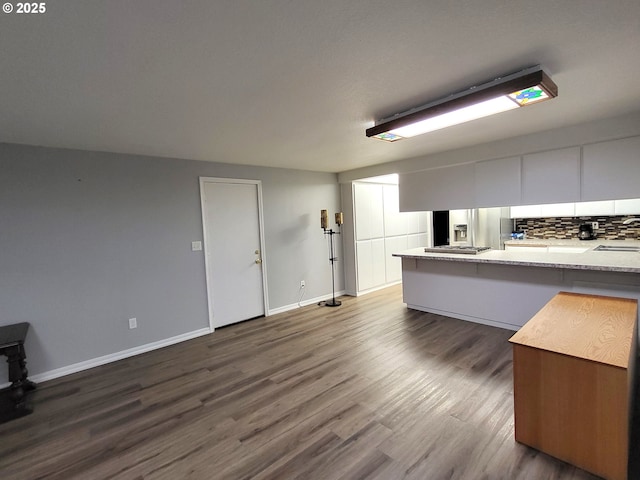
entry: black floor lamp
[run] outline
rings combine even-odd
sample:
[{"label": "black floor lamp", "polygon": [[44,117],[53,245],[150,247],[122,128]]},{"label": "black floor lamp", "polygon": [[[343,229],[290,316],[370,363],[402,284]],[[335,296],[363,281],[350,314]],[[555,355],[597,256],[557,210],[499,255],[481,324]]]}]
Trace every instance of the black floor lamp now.
[{"label": "black floor lamp", "polygon": [[[330,256],[332,279],[332,299],[324,302],[325,306],[334,307],[341,306],[341,301],[335,299],[335,280],[334,263],[338,260],[334,253],[333,236],[341,233],[332,229],[328,229],[328,212],[324,208],[321,212],[321,226],[323,229],[325,235],[329,235],[330,241]],[[335,213],[335,218],[336,224],[340,227],[343,223],[343,216],[342,212]]]}]

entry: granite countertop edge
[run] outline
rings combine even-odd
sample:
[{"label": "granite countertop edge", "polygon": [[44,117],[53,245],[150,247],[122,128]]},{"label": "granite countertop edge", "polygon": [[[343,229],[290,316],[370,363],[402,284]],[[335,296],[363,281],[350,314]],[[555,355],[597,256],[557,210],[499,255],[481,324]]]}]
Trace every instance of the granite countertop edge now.
[{"label": "granite countertop edge", "polygon": [[556,253],[518,252],[499,250],[493,250],[480,253],[476,255],[439,253],[424,252],[424,247],[391,254],[394,256],[409,259],[460,262],[483,264],[490,264],[550,268],[630,273],[640,273],[640,253],[634,252],[595,252],[589,251],[582,253]]},{"label": "granite countertop edge", "polygon": [[611,245],[640,246],[640,240],[633,239],[619,240],[598,239],[598,238],[590,240],[568,239],[548,239],[526,238],[519,240],[506,240],[504,245],[516,245],[525,246],[530,245],[539,246],[573,246],[589,248],[594,248],[599,245]]}]

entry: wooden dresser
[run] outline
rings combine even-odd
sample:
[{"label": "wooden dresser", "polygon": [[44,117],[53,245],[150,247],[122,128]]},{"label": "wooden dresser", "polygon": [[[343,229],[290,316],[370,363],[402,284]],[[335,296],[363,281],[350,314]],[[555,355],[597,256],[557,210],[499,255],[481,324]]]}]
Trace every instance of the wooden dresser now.
[{"label": "wooden dresser", "polygon": [[516,440],[607,479],[614,480],[626,480],[629,446],[629,430],[637,338],[637,300],[621,298],[560,292],[510,339],[513,345],[515,432]]}]

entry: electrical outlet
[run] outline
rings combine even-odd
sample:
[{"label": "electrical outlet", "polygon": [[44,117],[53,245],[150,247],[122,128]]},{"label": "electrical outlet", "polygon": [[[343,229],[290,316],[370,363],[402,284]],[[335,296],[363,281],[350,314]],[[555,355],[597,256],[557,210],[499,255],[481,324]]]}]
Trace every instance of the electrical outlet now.
[{"label": "electrical outlet", "polygon": [[306,286],[305,280],[301,280],[300,283],[300,287],[303,288]]},{"label": "electrical outlet", "polygon": [[137,318],[130,318],[129,321],[129,329],[136,329],[137,327]]},{"label": "electrical outlet", "polygon": [[597,222],[591,222],[591,225],[593,230],[597,230],[599,227],[599,223]]}]

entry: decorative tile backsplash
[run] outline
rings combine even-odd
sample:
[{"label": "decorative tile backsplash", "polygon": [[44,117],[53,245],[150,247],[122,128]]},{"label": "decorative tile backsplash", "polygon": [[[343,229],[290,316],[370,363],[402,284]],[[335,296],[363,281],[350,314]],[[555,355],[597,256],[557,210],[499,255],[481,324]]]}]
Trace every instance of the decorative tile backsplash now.
[{"label": "decorative tile backsplash", "polygon": [[549,239],[577,239],[580,225],[587,222],[599,222],[599,228],[594,232],[597,238],[611,240],[640,239],[640,222],[635,222],[628,225],[623,225],[623,221],[631,217],[627,215],[625,216],[604,216],[582,217],[559,217],[515,219],[516,229],[526,231],[526,238]]}]

